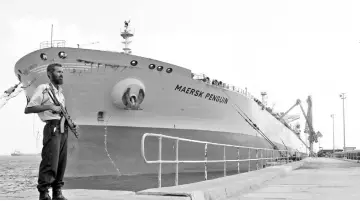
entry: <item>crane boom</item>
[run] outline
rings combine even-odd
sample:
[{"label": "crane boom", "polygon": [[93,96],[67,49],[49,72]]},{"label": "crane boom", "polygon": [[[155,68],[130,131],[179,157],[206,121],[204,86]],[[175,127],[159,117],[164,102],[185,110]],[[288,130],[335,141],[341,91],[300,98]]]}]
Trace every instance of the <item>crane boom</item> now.
[{"label": "crane boom", "polygon": [[[285,116],[294,108],[298,105],[300,106],[302,113],[306,121],[307,128],[308,128],[310,147],[307,146],[302,140],[298,135],[298,137],[309,150],[310,151],[310,155],[314,155],[313,150],[313,143],[316,142],[318,137],[322,137],[322,134],[319,132],[315,133],[313,128],[311,115],[312,107],[312,103],[310,95],[308,98],[308,104],[309,106],[308,110],[308,114],[307,116],[304,109],[302,106],[300,99],[298,99],[294,105],[280,117],[280,120],[284,119]],[[297,119],[299,119],[298,118],[291,120],[293,121]]]}]

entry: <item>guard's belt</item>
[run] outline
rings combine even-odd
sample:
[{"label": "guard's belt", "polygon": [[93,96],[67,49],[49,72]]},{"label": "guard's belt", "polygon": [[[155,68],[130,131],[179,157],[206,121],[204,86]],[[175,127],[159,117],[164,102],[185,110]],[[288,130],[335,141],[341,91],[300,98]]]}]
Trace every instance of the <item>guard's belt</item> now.
[{"label": "guard's belt", "polygon": [[45,120],[46,124],[55,125],[60,125],[60,133],[64,133],[65,123],[65,119],[64,117],[60,117],[62,118],[60,119],[46,120],[46,122]]}]

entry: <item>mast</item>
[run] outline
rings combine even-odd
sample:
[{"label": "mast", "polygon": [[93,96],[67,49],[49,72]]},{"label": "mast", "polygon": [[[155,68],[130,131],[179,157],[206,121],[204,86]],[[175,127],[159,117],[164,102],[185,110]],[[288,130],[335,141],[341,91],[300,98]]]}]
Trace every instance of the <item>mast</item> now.
[{"label": "mast", "polygon": [[129,21],[125,21],[124,24],[125,24],[124,26],[125,30],[122,32],[121,33],[122,38],[123,36],[124,41],[122,43],[126,46],[123,49],[125,54],[131,54],[132,52],[130,48],[129,49],[129,44],[133,41],[131,41],[128,39],[134,36],[134,35],[133,31],[128,28],[130,21],[129,19]]},{"label": "mast", "polygon": [[51,46],[52,48],[52,44],[53,32],[53,25],[52,23],[51,30]]}]

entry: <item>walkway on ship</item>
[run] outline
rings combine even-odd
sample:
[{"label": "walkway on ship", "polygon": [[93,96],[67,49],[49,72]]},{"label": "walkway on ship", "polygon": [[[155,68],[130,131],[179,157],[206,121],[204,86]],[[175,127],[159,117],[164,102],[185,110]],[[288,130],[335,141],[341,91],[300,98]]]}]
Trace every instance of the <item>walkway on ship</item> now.
[{"label": "walkway on ship", "polygon": [[277,178],[273,180],[263,183],[258,189],[239,196],[232,197],[229,199],[244,200],[252,200],[275,199],[279,200],[286,199],[300,200],[307,199],[323,200],[346,199],[360,199],[360,163],[353,161],[329,158],[314,158],[309,161],[305,162],[303,166],[290,172],[286,176]]}]

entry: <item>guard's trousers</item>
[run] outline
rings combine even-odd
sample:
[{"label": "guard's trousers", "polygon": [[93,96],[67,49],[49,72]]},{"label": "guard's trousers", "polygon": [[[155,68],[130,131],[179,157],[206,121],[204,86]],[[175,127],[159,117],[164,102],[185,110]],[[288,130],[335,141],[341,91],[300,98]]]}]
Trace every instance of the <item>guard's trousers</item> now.
[{"label": "guard's trousers", "polygon": [[38,183],[37,187],[38,191],[47,191],[51,186],[53,189],[58,189],[62,188],[64,184],[63,179],[66,167],[67,161],[67,150],[68,130],[66,125],[64,133],[60,133],[60,120],[52,120],[47,122],[43,131],[43,146],[41,156],[42,158],[39,169]]}]

